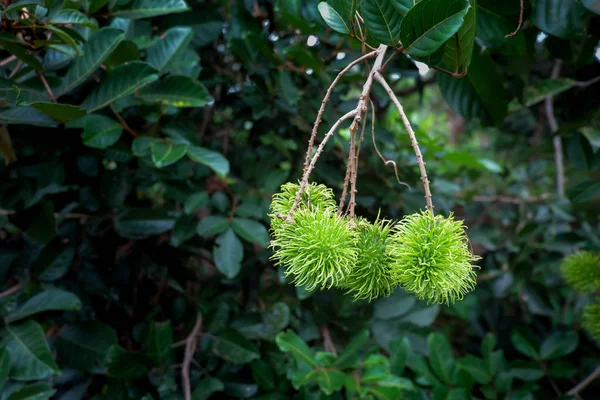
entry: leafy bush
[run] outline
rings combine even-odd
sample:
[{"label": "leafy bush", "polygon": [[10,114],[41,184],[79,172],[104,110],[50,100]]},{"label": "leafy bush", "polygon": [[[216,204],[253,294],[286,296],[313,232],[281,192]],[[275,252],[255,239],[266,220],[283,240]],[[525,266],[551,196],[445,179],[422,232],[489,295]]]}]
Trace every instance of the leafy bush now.
[{"label": "leafy bush", "polygon": [[[513,1],[466,0],[256,1],[130,0],[7,0],[0,2],[0,152],[4,161],[0,172],[0,400],[153,399],[261,398],[491,399],[588,398],[599,391],[597,287],[578,294],[561,276],[561,261],[579,250],[598,252],[600,245],[598,210],[600,186],[598,11],[594,1],[559,0]],[[464,220],[473,252],[480,257],[476,289],[454,305],[429,305],[401,289],[375,301],[358,300],[344,288],[322,291],[289,284],[293,278],[271,262],[269,209],[273,195],[287,182],[300,182],[311,126],[318,114],[324,123],[315,145],[322,144],[326,130],[361,102],[368,111],[357,124],[334,131],[310,179],[349,195],[348,207],[364,220],[399,219],[424,209],[430,198],[422,183],[430,179],[436,213]],[[361,94],[376,58],[355,64],[329,93],[329,105],[319,111],[328,86],[349,63],[379,46],[389,46],[382,74],[413,126],[400,125],[397,106],[379,82],[373,83],[369,105]],[[415,150],[426,160],[427,176],[423,176]],[[280,197],[278,213],[286,212],[290,198]],[[336,211],[330,198],[323,205]],[[573,276],[589,276],[590,268]]]}]

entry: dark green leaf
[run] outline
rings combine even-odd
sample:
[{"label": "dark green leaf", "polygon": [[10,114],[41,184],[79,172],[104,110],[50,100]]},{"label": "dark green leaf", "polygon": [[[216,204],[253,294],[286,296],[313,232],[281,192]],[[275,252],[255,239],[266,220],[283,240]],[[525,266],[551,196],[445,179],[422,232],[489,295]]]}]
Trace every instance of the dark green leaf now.
[{"label": "dark green leaf", "polygon": [[408,10],[415,6],[420,0],[391,0],[393,6],[397,9],[399,13],[403,16],[408,12]]},{"label": "dark green leaf", "polygon": [[164,141],[156,141],[150,144],[152,160],[157,167],[160,168],[173,164],[185,156],[188,148],[188,144],[177,144],[165,139]]},{"label": "dark green leaf", "polygon": [[46,23],[45,28],[50,31],[57,35],[63,42],[73,48],[77,54],[81,57],[82,53],[77,43],[74,38],[69,35],[66,31],[55,26]]},{"label": "dark green leaf", "polygon": [[51,398],[57,391],[44,383],[33,383],[21,387],[8,396],[7,400],[45,400]]},{"label": "dark green leaf", "polygon": [[193,79],[181,76],[169,76],[151,84],[142,89],[139,94],[143,100],[155,102],[160,102],[163,104],[181,108],[192,107],[202,107],[213,101],[206,88],[199,82]]},{"label": "dark green leaf", "polygon": [[581,2],[588,10],[597,15],[600,15],[600,1],[598,0],[581,0]]},{"label": "dark green leaf", "polygon": [[348,34],[351,30],[349,25],[349,21],[344,18],[339,12],[326,2],[320,2],[318,5],[318,10],[322,17],[329,27],[338,32],[344,34]]},{"label": "dark green leaf", "polygon": [[184,210],[186,214],[191,214],[207,205],[209,201],[208,193],[206,191],[202,191],[189,196],[186,200],[184,204]]},{"label": "dark green leaf", "polygon": [[25,48],[20,44],[23,43],[19,40],[14,40],[10,37],[0,36],[0,46],[10,53],[14,55],[18,59],[32,68],[36,70],[42,70],[42,65],[40,61],[33,55],[28,53]]},{"label": "dark green leaf", "polygon": [[305,376],[304,381],[305,383],[312,382],[317,382],[320,388],[326,395],[330,395],[335,392],[340,390],[343,386],[346,380],[347,375],[340,371],[333,369],[314,369]]},{"label": "dark green leaf", "polygon": [[73,368],[86,371],[90,371],[96,366],[102,364],[110,347],[117,344],[118,340],[116,331],[110,326],[95,321],[91,321],[78,325],[65,327],[60,333],[58,344],[59,362],[63,365]]},{"label": "dark green leaf", "polygon": [[544,376],[544,372],[541,367],[537,361],[531,361],[527,362],[523,361],[518,361],[513,363],[510,370],[513,376],[517,379],[525,381],[536,381],[540,379]]},{"label": "dark green leaf", "polygon": [[98,23],[94,20],[90,19],[86,16],[80,12],[72,9],[63,9],[58,12],[51,17],[48,21],[54,24],[67,24],[82,25],[94,29],[98,29]]},{"label": "dark green leaf", "polygon": [[147,136],[141,136],[135,138],[132,143],[132,152],[135,156],[140,157],[147,156],[145,155],[150,155],[150,146],[154,143],[160,141],[161,139],[153,137]]},{"label": "dark green leaf", "polygon": [[42,329],[39,324],[31,320],[28,320],[24,322],[16,325],[9,325],[5,327],[2,333],[3,343],[10,355],[11,363],[11,367],[10,378],[17,380],[39,380],[48,378],[51,376],[59,374],[59,370],[52,356]]},{"label": "dark green leaf", "polygon": [[124,213],[118,216],[115,221],[115,229],[118,234],[123,237],[133,239],[138,239],[163,233],[173,228],[174,224],[174,219],[164,210],[160,209],[138,208],[131,208]]},{"label": "dark green leaf", "polygon": [[335,367],[342,369],[353,366],[356,356],[358,352],[367,342],[370,336],[370,333],[368,329],[362,329],[359,333],[355,335],[345,347],[343,351],[339,355],[332,365]]},{"label": "dark green leaf", "polygon": [[99,86],[87,97],[81,105],[81,107],[91,112],[102,108],[125,96],[132,94],[138,89],[157,79],[156,70],[142,62],[136,61],[115,68],[109,76],[101,82]]},{"label": "dark green leaf", "polygon": [[139,19],[187,11],[189,8],[184,0],[133,0],[130,5],[126,6],[126,7],[115,10],[112,14],[117,17],[131,19]]},{"label": "dark green leaf", "polygon": [[148,335],[146,339],[146,346],[148,349],[148,355],[158,366],[165,367],[169,366],[173,359],[173,352],[172,348],[173,340],[173,329],[170,321],[158,323],[152,323],[149,329]]},{"label": "dark green leaf", "polygon": [[410,341],[405,337],[398,336],[390,341],[389,346],[390,372],[395,375],[401,376],[403,371],[405,367],[406,362],[411,351]]},{"label": "dark green leaf", "polygon": [[80,118],[87,114],[87,111],[82,109],[77,106],[64,104],[60,104],[48,102],[35,102],[30,104],[30,106],[57,121],[62,122],[66,122]]},{"label": "dark green leaf", "polygon": [[212,339],[212,351],[214,354],[227,361],[238,364],[245,364],[260,357],[258,350],[250,341],[234,329],[227,328]]},{"label": "dark green leaf", "polygon": [[259,222],[250,219],[242,218],[234,218],[231,222],[231,226],[235,233],[243,239],[249,242],[258,244],[264,248],[266,248],[268,244],[269,240],[269,234],[265,226]]},{"label": "dark green leaf", "polygon": [[518,328],[513,330],[511,334],[511,341],[515,348],[521,353],[531,358],[540,359],[539,344],[535,338],[528,330]]},{"label": "dark green leaf", "polygon": [[532,23],[546,33],[562,38],[569,38],[582,37],[585,33],[587,18],[586,19],[587,12],[580,2],[575,0],[534,0],[531,19]]},{"label": "dark green leaf", "polygon": [[451,384],[452,382],[452,377],[455,365],[455,361],[453,357],[452,350],[448,341],[441,333],[433,333],[428,336],[427,340],[429,353],[429,361],[434,372],[444,383]]},{"label": "dark green leaf", "polygon": [[457,74],[462,74],[466,73],[471,62],[472,56],[474,49],[477,21],[477,15],[476,8],[477,0],[469,0],[470,7],[464,17],[464,21],[458,31],[446,43],[444,47],[444,54],[442,58],[441,64],[451,72]]},{"label": "dark green leaf", "polygon": [[111,118],[97,114],[89,114],[79,120],[67,125],[67,127],[75,127],[83,128],[82,139],[83,142],[86,146],[101,149],[105,149],[115,144],[119,139],[123,132],[123,128],[118,122]]},{"label": "dark green leaf", "polygon": [[187,240],[193,237],[196,233],[198,223],[195,216],[182,215],[176,220],[171,237],[171,244],[176,247],[180,246],[182,244]]},{"label": "dark green leaf", "polygon": [[82,49],[83,55],[75,60],[67,72],[60,88],[61,93],[66,93],[83,83],[87,79],[97,70],[105,59],[116,49],[120,42],[124,39],[125,35],[121,30],[109,27],[104,27],[93,33],[84,45]]},{"label": "dark green leaf", "polygon": [[241,263],[243,259],[244,252],[242,244],[231,228],[229,228],[226,232],[217,237],[213,250],[213,256],[216,268],[228,278],[231,279],[237,276],[241,268]]},{"label": "dark green leaf", "polygon": [[136,352],[128,351],[116,345],[109,347],[106,356],[106,363],[108,376],[124,380],[130,380],[144,377],[149,372],[151,363],[144,354]]},{"label": "dark green leaf", "polygon": [[490,382],[492,378],[488,373],[483,362],[483,360],[472,355],[468,355],[458,361],[457,367],[464,370],[468,372],[473,379],[477,382],[481,384],[486,384]]},{"label": "dark green leaf", "polygon": [[22,107],[9,108],[0,112],[0,122],[7,125],[15,125],[22,124],[46,127],[55,127],[59,124],[55,120],[49,117],[30,106]]},{"label": "dark green leaf", "polygon": [[2,13],[4,14],[8,14],[22,9],[26,7],[39,6],[45,7],[45,1],[43,0],[18,0],[10,4],[3,9]]},{"label": "dark green leaf", "polygon": [[274,375],[272,370],[268,363],[262,360],[258,359],[251,362],[252,375],[253,379],[262,389],[267,390],[272,390],[275,388],[274,379]]},{"label": "dark green leaf", "polygon": [[198,235],[205,236],[210,236],[219,234],[223,233],[228,230],[230,226],[230,222],[228,218],[221,216],[206,216],[198,223],[197,230]]},{"label": "dark green leaf", "polygon": [[284,329],[288,326],[291,312],[289,306],[282,302],[277,302],[265,310],[262,315],[264,332],[264,337],[268,339],[272,340]]},{"label": "dark green leaf", "polygon": [[213,151],[202,147],[196,146],[189,146],[187,153],[188,157],[194,161],[200,163],[209,167],[216,173],[221,176],[226,176],[229,172],[230,167],[228,160],[219,153]]},{"label": "dark green leaf", "polygon": [[305,342],[293,331],[288,329],[286,332],[279,333],[276,338],[276,342],[279,348],[283,352],[288,352],[300,363],[306,364],[314,367],[318,367],[314,354]]},{"label": "dark green leaf", "polygon": [[11,367],[11,360],[10,355],[7,349],[3,348],[4,349],[0,349],[0,392],[4,386],[7,381]]},{"label": "dark green leaf", "polygon": [[72,293],[58,289],[49,289],[34,296],[28,300],[16,309],[8,314],[6,318],[7,322],[13,322],[41,312],[60,310],[79,310],[81,307],[81,302],[78,297]]},{"label": "dark green leaf", "polygon": [[361,3],[363,16],[369,35],[374,38],[382,44],[396,46],[400,40],[400,29],[402,16],[394,7],[391,0],[362,0]]},{"label": "dark green leaf", "polygon": [[433,53],[438,49],[451,37],[458,31],[470,6],[467,0],[462,1],[448,0],[422,0],[407,12],[402,21],[401,25],[400,38],[403,46],[411,56],[424,57]]},{"label": "dark green leaf", "polygon": [[219,379],[209,376],[202,379],[195,388],[192,394],[192,400],[208,400],[214,393],[223,391],[224,387],[223,383]]},{"label": "dark green leaf", "polygon": [[130,40],[122,40],[117,47],[109,56],[104,62],[105,65],[114,68],[120,65],[133,61],[139,60],[140,56],[140,50],[134,42]]},{"label": "dark green leaf", "polygon": [[189,44],[193,37],[193,30],[188,27],[175,27],[166,31],[161,39],[151,47],[147,49],[146,62],[160,72],[163,72],[183,51]]},{"label": "dark green leaf", "polygon": [[541,358],[548,360],[556,359],[572,353],[576,349],[579,342],[579,337],[576,331],[569,331],[565,332],[555,332],[541,343],[540,354]]},{"label": "dark green leaf", "polygon": [[41,281],[50,282],[58,280],[68,272],[73,262],[75,255],[75,247],[53,241],[43,249],[40,255],[33,265],[33,268]]}]

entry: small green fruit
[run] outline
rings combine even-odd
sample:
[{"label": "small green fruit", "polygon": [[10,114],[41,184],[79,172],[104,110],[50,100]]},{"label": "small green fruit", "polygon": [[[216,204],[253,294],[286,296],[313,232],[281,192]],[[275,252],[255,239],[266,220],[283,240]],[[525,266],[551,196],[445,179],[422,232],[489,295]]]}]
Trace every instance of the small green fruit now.
[{"label": "small green fruit", "polygon": [[396,280],[406,291],[414,293],[417,298],[426,300],[430,303],[442,303],[449,304],[463,298],[465,294],[473,290],[476,284],[476,274],[472,263],[481,258],[470,252],[468,241],[462,221],[454,220],[452,214],[447,219],[439,215],[433,216],[429,211],[406,216],[395,228],[396,232],[392,237],[389,251],[394,260],[392,272]]},{"label": "small green fruit", "polygon": [[564,259],[561,265],[561,272],[567,284],[576,290],[582,293],[591,293],[600,288],[600,254],[589,251],[579,251],[570,255]]},{"label": "small green fruit", "polygon": [[349,228],[347,220],[332,212],[317,208],[313,209],[304,207],[295,211],[291,222],[282,221],[275,233],[271,246],[276,249],[272,258],[279,264],[283,266],[286,275],[292,275],[294,283],[298,286],[302,285],[310,291],[318,287],[323,288],[329,288],[342,282],[350,272],[352,267],[356,261],[355,231]]},{"label": "small green fruit", "polygon": [[600,341],[600,300],[596,300],[596,301],[587,305],[583,310],[582,325],[595,339]]}]

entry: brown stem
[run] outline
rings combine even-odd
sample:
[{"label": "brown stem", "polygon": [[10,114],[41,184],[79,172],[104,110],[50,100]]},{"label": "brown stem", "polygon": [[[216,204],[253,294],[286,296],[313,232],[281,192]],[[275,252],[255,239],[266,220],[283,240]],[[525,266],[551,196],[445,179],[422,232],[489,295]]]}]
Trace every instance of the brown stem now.
[{"label": "brown stem", "polygon": [[416,155],[418,165],[420,170],[421,180],[424,186],[425,196],[427,208],[433,216],[433,211],[434,207],[432,201],[432,197],[425,167],[425,163],[422,156],[415,134],[401,104],[389,85],[381,75],[378,72],[375,76],[375,78],[382,86],[396,107],[408,133],[414,150]]},{"label": "brown stem", "polygon": [[323,324],[320,328],[322,337],[323,337],[324,345],[326,351],[331,353],[337,357],[338,354],[331,338],[330,332],[327,326],[328,325]]},{"label": "brown stem", "polygon": [[[565,183],[563,154],[562,143],[560,136],[556,134],[558,127],[554,112],[554,102],[552,94],[545,97],[545,109],[546,115],[551,132],[553,136],[554,158],[555,156],[556,173],[557,191],[560,199],[565,199]],[[562,64],[562,60],[556,60],[551,74],[551,78],[554,79],[558,78]]]},{"label": "brown stem", "polygon": [[38,75],[40,78],[52,102],[55,103],[57,102],[55,97],[45,77],[41,71],[38,71]]},{"label": "brown stem", "polygon": [[122,116],[121,116],[119,112],[117,112],[113,104],[110,104],[110,107],[113,112],[124,129],[134,137],[138,137],[139,135],[136,131],[129,127],[129,126]]},{"label": "brown stem", "polygon": [[574,387],[567,392],[567,395],[572,396],[576,395],[586,387],[599,376],[600,376],[600,366],[598,366],[592,373]]},{"label": "brown stem", "polygon": [[349,207],[350,221],[352,225],[354,218],[355,204],[356,186],[358,162],[358,158],[356,152],[356,135],[358,127],[355,120],[350,128],[350,153],[349,157],[353,160],[351,161],[350,182],[350,196]]},{"label": "brown stem", "polygon": [[0,62],[0,67],[4,67],[9,64],[15,60],[16,60],[16,56],[12,55],[1,61]]},{"label": "brown stem", "polygon": [[19,283],[6,290],[2,292],[0,292],[0,298],[8,297],[9,296],[15,293],[20,290],[23,286],[23,284]]},{"label": "brown stem", "polygon": [[514,31],[506,35],[505,34],[505,38],[508,38],[513,36],[517,34],[521,27],[523,22],[524,6],[524,0],[520,0],[520,8],[519,19],[517,27]]},{"label": "brown stem", "polygon": [[201,331],[202,327],[202,314],[199,312],[193,329],[186,339],[184,358],[181,371],[182,380],[182,384],[184,392],[184,400],[191,400],[192,398],[191,388],[189,374],[189,368],[192,361],[193,356],[196,350],[197,338]]}]

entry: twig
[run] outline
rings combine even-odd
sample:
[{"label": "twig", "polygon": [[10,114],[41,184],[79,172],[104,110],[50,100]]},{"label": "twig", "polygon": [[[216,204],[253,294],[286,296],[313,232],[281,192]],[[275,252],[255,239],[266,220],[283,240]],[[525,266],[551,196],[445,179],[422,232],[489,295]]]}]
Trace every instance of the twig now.
[{"label": "twig", "polygon": [[350,145],[346,171],[343,187],[342,193],[340,199],[340,204],[338,210],[338,215],[340,215],[341,217],[344,208],[345,202],[347,196],[347,192],[349,184],[351,172],[352,160],[352,149]]},{"label": "twig", "polygon": [[550,196],[546,194],[541,194],[543,195],[526,198],[512,197],[513,196],[503,195],[479,196],[474,196],[472,200],[479,202],[494,202],[514,204],[533,203],[546,201]]},{"label": "twig", "polygon": [[357,190],[356,187],[357,174],[358,162],[358,158],[356,152],[356,136],[358,125],[353,122],[352,126],[350,128],[350,153],[349,158],[351,158],[350,169],[350,198],[349,205],[350,223],[353,224],[354,222],[354,218],[355,206],[356,202],[355,198]]},{"label": "twig", "polygon": [[12,55],[1,61],[0,62],[0,67],[4,67],[9,64],[15,60],[16,60],[16,56]]},{"label": "twig", "polygon": [[0,298],[8,297],[9,296],[20,290],[23,286],[23,284],[19,283],[6,290],[2,292],[0,292]]},{"label": "twig", "polygon": [[317,134],[319,125],[320,125],[322,119],[322,115],[328,102],[333,90],[341,78],[351,69],[356,65],[363,61],[376,56],[376,51],[373,51],[364,55],[353,61],[340,72],[329,87],[319,109],[310,137],[306,155],[304,165],[304,171],[307,168],[311,158],[312,151]]},{"label": "twig", "polygon": [[[558,131],[558,126],[554,112],[554,103],[552,94],[545,97],[545,107],[546,117],[553,137],[554,157],[555,155],[556,173],[557,191],[560,199],[564,199],[565,195],[564,180],[565,180],[564,171],[564,166],[562,144],[560,136],[554,134]],[[558,78],[562,64],[562,60],[556,60],[551,74],[551,78],[554,79]]]},{"label": "twig", "polygon": [[120,114],[121,113],[117,112],[113,104],[110,104],[110,107],[113,112],[124,129],[134,137],[138,137],[139,135],[136,131],[131,128]]},{"label": "twig", "polygon": [[12,79],[24,64],[23,61],[19,60],[17,64],[11,72],[9,76],[8,75],[8,79]]},{"label": "twig", "polygon": [[505,38],[508,38],[513,36],[517,34],[521,27],[523,22],[524,6],[524,0],[520,0],[520,9],[518,25],[516,29],[512,32],[506,35],[505,34]]},{"label": "twig", "polygon": [[572,396],[576,395],[581,391],[600,375],[600,366],[598,366],[592,373],[574,387],[567,392],[567,395]]},{"label": "twig", "polygon": [[327,326],[328,325],[323,324],[320,328],[321,328],[321,334],[323,338],[325,350],[331,353],[337,357],[338,354],[331,338],[330,332]]},{"label": "twig", "polygon": [[55,103],[57,102],[56,98],[53,93],[45,77],[41,71],[38,71],[38,75],[40,78],[52,102]]},{"label": "twig", "polygon": [[184,400],[191,400],[192,397],[191,392],[191,388],[189,376],[189,369],[195,350],[196,350],[197,338],[202,328],[202,314],[199,312],[195,324],[191,332],[186,339],[186,343],[183,363],[181,371],[182,379],[182,383],[184,391]]},{"label": "twig", "polygon": [[414,132],[401,104],[389,85],[379,73],[375,73],[375,78],[382,86],[392,101],[395,105],[409,135],[413,148],[415,152],[420,171],[421,177],[424,187],[426,203],[427,203],[427,209],[433,214],[434,207],[432,202],[432,198],[428,179],[423,158]]}]

